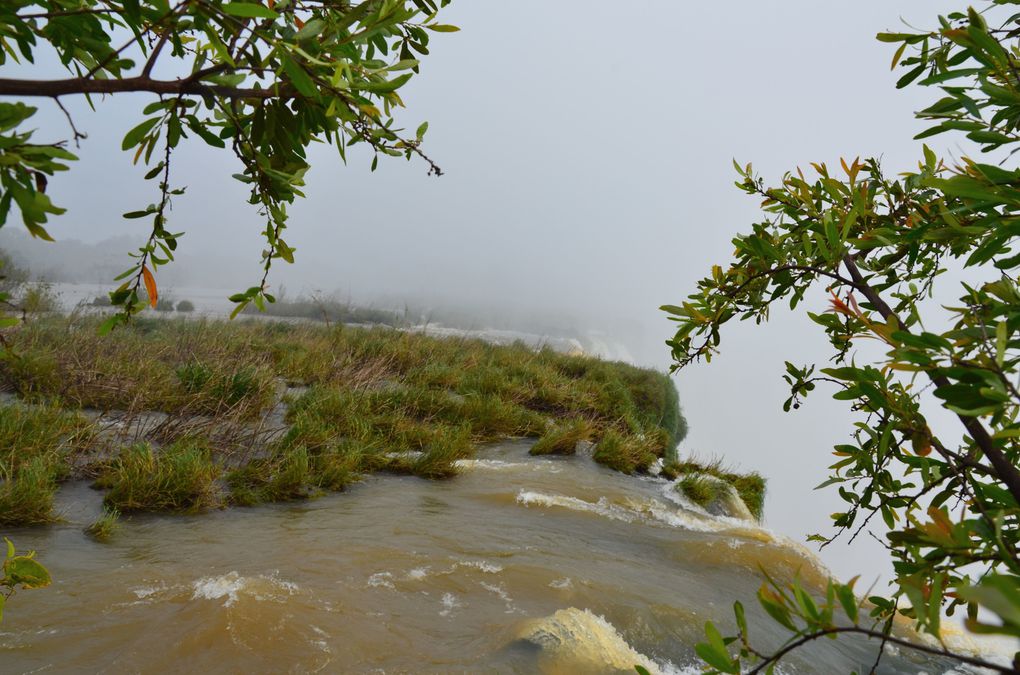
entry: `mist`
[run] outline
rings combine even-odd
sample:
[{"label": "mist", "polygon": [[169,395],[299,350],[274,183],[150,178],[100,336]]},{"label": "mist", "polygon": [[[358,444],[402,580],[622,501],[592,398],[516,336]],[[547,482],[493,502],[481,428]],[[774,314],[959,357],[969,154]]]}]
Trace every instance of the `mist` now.
[{"label": "mist", "polygon": [[[913,111],[927,104],[928,92],[895,90],[890,49],[874,40],[875,33],[909,22],[925,26],[950,3],[683,3],[667,0],[620,3],[458,1],[446,9],[443,21],[461,26],[461,33],[437,35],[421,72],[400,94],[409,106],[398,117],[410,130],[428,119],[425,151],[445,170],[443,177],[429,177],[424,162],[383,158],[373,174],[367,152],[349,154],[347,167],[329,145],[314,148],[305,199],[293,205],[287,241],[297,249],[295,265],[274,264],[270,283],[292,295],[322,291],[363,304],[460,309],[477,317],[479,326],[600,334],[630,361],[665,370],[670,364],[671,324],[657,307],[682,300],[714,263],[725,264],[732,252],[731,239],[759,218],[758,205],[733,187],[732,160],[752,163],[768,180],[807,162],[880,155],[889,173],[913,167],[921,153]],[[779,313],[768,326],[728,326],[719,358],[678,374],[679,397],[692,430],[680,452],[723,457],[730,466],[759,471],[770,480],[766,523],[796,539],[828,528],[828,515],[842,504],[834,492],[813,492],[830,462],[830,449],[851,431],[848,409],[818,394],[798,415],[783,414],[783,360],[825,361],[825,337],[800,315]],[[71,171],[50,181],[49,195],[69,212],[51,221],[50,233],[61,242],[76,242],[84,283],[114,286],[112,268],[146,237],[146,222],[120,217],[157,199],[155,186],[119,147],[123,133],[137,122],[148,97],[129,95],[98,102],[94,113],[83,100],[66,102],[78,128],[89,134]],[[184,143],[175,157],[170,184],[188,188],[174,203],[167,229],[184,232],[175,265],[158,271],[161,286],[223,288],[225,295],[258,283],[262,224],[242,185],[229,177],[240,168],[232,156],[196,141]],[[822,555],[837,575],[883,571],[885,555],[875,544],[857,542],[852,549],[830,547]],[[69,138],[68,122],[52,102],[39,99],[35,141]],[[4,245],[17,248],[44,275],[48,243],[4,235]],[[54,276],[74,268],[74,255],[48,266]],[[85,264],[91,251],[102,257],[102,265]]]}]

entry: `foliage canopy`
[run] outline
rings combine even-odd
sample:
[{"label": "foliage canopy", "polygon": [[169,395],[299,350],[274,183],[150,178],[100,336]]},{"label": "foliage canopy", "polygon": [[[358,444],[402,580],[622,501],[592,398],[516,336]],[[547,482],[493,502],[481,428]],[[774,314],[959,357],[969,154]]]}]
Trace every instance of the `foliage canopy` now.
[{"label": "foliage canopy", "polygon": [[[183,139],[196,138],[213,147],[230,149],[243,167],[233,176],[250,188],[249,202],[257,207],[265,222],[261,282],[232,297],[238,312],[251,302],[260,308],[274,299],[268,291],[268,275],[274,260],[293,261],[294,249],[284,241],[288,205],[302,195],[309,144],[322,141],[333,144],[346,162],[346,147],[365,143],[374,151],[373,171],[380,155],[423,158],[431,174],[442,172],[420,149],[427,123],[408,134],[396,126],[393,112],[404,104],[399,91],[419,69],[419,57],[429,53],[430,33],[458,30],[436,20],[436,13],[450,0],[378,0],[323,2],[300,0],[233,1],[205,0],[14,0],[0,4],[0,67],[14,61],[31,76],[37,59],[55,56],[71,76],[58,80],[0,78],[0,96],[49,97],[67,114],[60,97],[83,94],[94,105],[98,96],[141,91],[155,96],[141,111],[142,120],[125,134],[121,148],[148,167],[145,179],[157,182],[155,202],[123,215],[151,223],[149,240],[133,254],[136,262],[117,279],[123,283],[111,294],[112,303],[122,309],[106,326],[111,328],[158,299],[154,270],[172,260],[181,232],[172,231],[168,219],[172,199],[185,191],[172,185],[171,157]],[[64,142],[36,142],[27,126],[37,109],[21,102],[0,102],[0,227],[16,206],[30,234],[48,240],[47,218],[65,212],[46,193],[47,177],[66,169],[75,157]],[[84,137],[67,116],[75,144]]]},{"label": "foliage canopy", "polygon": [[[842,160],[837,168],[813,163],[811,176],[798,168],[771,187],[748,166],[737,166],[739,189],[760,199],[765,218],[733,241],[736,255],[727,267],[715,266],[685,303],[663,307],[679,326],[670,344],[677,369],[713,355],[719,347],[722,327],[732,319],[764,321],[778,302],[795,309],[804,300],[828,295],[829,312],[807,314],[827,335],[833,356],[828,367],[787,363],[785,378],[792,391],[784,409],[794,408],[820,384],[835,387],[834,399],[847,402],[857,417],[849,440],[835,447],[836,462],[823,486],[837,485],[847,509],[832,516],[838,533],[858,534],[877,515],[885,522],[895,573],[891,597],[873,596],[865,613],[850,584],[831,584],[824,601],[817,602],[799,585],[766,584],[758,595],[764,610],[793,633],[789,642],[773,653],[762,653],[751,644],[742,608],[737,604],[738,634],[727,640],[711,624],[697,653],[717,672],[770,670],[785,653],[821,636],[857,631],[889,643],[894,616],[900,615],[939,640],[942,615],[964,607],[970,631],[1020,637],[1020,393],[1017,383],[1020,372],[1020,173],[1013,161],[1020,135],[1020,14],[1008,15],[1016,0],[1002,0],[941,17],[931,31],[879,34],[878,40],[897,45],[892,66],[906,69],[897,86],[920,85],[941,91],[937,100],[916,115],[929,124],[917,139],[960,132],[987,158],[947,162],[926,146],[916,170],[891,177],[876,159]],[[962,438],[938,437],[924,413],[939,404],[959,420]],[[958,301],[941,313],[932,297],[946,298],[941,275],[949,269],[976,281],[960,285]],[[863,338],[878,341],[880,350],[860,350]],[[990,666],[1004,673],[1020,670],[1020,655],[1011,667]],[[835,537],[813,537],[827,544]]]}]

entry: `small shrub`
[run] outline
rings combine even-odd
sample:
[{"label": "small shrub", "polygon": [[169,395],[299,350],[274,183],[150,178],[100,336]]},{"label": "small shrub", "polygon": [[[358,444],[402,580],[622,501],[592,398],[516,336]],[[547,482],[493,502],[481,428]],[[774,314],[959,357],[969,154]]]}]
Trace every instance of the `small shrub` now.
[{"label": "small shrub", "polygon": [[95,307],[108,307],[112,306],[112,302],[108,295],[102,295],[98,296],[95,296],[88,305]]},{"label": "small shrub", "polygon": [[547,455],[551,454],[564,455],[571,455],[575,453],[577,444],[582,441],[590,440],[593,430],[590,422],[579,417],[568,424],[549,430],[533,445],[529,451],[531,455]]},{"label": "small shrub", "polygon": [[110,539],[119,528],[119,520],[120,512],[114,508],[104,508],[103,514],[94,522],[84,529],[84,532],[98,541],[106,541]]},{"label": "small shrub", "polygon": [[170,312],[174,311],[175,305],[174,301],[169,298],[164,298],[162,297],[157,300],[155,308],[156,312]]},{"label": "small shrub", "polygon": [[177,312],[188,313],[195,311],[195,305],[190,301],[185,299],[177,303],[176,310]]},{"label": "small shrub", "polygon": [[190,511],[218,505],[215,482],[221,471],[211,460],[209,449],[203,441],[187,438],[176,441],[155,453],[149,444],[138,444],[124,449],[97,479],[97,486],[110,489],[103,501],[106,507],[124,512],[137,511]]}]

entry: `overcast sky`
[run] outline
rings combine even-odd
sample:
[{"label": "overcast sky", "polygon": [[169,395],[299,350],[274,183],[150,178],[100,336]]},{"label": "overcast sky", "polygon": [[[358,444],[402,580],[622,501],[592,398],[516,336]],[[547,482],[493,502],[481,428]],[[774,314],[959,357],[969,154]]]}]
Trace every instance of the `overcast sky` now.
[{"label": "overcast sky", "polygon": [[[307,199],[293,207],[289,242],[297,248],[297,265],[273,277],[292,289],[340,290],[356,299],[406,296],[485,306],[497,311],[561,312],[605,329],[641,363],[666,368],[671,325],[656,308],[683,299],[714,263],[727,264],[733,235],[747,230],[757,215],[756,202],[734,189],[731,161],[752,162],[769,179],[806,162],[880,154],[890,172],[915,166],[921,145],[909,139],[922,128],[911,113],[933,99],[934,92],[895,90],[889,66],[893,49],[873,40],[879,30],[934,24],[935,14],[960,5],[929,0],[857,3],[636,1],[632,2],[455,0],[442,18],[463,28],[460,33],[436,35],[420,76],[402,91],[407,128],[428,119],[427,151],[447,172],[442,178],[428,177],[422,162],[383,161],[374,175],[362,155],[345,168],[331,148],[314,149]],[[732,466],[763,472],[770,480],[767,523],[799,540],[811,531],[827,531],[828,515],[842,504],[834,493],[813,492],[831,460],[831,447],[849,434],[851,419],[845,407],[818,395],[794,415],[781,413],[783,360],[825,360],[822,332],[798,316],[778,312],[769,326],[733,325],[724,333],[723,357],[680,373],[678,384],[691,432],[681,451],[724,457]],[[124,131],[135,123],[148,96],[120,96],[101,102],[95,115],[69,101],[79,126],[90,135],[72,172],[51,182],[51,195],[71,212],[52,223],[54,236],[92,241],[136,231],[142,221],[122,221],[120,214],[154,201],[153,187],[119,148]],[[242,289],[257,280],[261,225],[232,174],[239,169],[229,152],[186,146],[175,160],[173,183],[188,185],[187,195],[176,200],[171,229],[186,231],[180,255],[215,255],[229,272],[225,284]],[[840,575],[879,570],[880,548],[866,543],[826,549],[822,556]],[[38,140],[67,137],[66,123],[49,102],[39,100]]]}]

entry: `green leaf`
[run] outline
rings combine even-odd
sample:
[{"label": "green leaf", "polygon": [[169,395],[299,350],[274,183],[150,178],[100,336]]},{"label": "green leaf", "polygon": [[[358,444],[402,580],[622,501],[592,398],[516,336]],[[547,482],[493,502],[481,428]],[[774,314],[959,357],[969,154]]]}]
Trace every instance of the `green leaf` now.
[{"label": "green leaf", "polygon": [[245,299],[237,304],[237,305],[231,313],[229,318],[232,320],[240,313],[242,312],[249,303],[249,300]]},{"label": "green leaf", "polygon": [[48,586],[51,582],[50,574],[45,567],[29,556],[15,556],[6,560],[4,564],[5,574],[11,585],[20,585],[24,588],[30,589]]},{"label": "green leaf", "polygon": [[840,584],[836,585],[836,591],[837,597],[845,613],[852,622],[856,623],[858,616],[858,605],[852,588],[853,580],[848,584]]},{"label": "green leaf", "polygon": [[291,82],[302,95],[309,98],[314,98],[317,93],[317,88],[313,80],[301,65],[288,54],[282,54],[281,57],[283,68]]},{"label": "green leaf", "polygon": [[360,90],[378,94],[384,94],[392,92],[398,89],[413,77],[413,73],[406,73],[388,81],[378,82],[369,82],[359,85]]},{"label": "green leaf", "polygon": [[710,666],[724,673],[739,673],[739,666],[731,659],[720,634],[711,622],[706,622],[705,629],[709,642],[695,644],[695,650],[698,656]]},{"label": "green leaf", "polygon": [[261,4],[243,2],[231,2],[222,6],[222,10],[230,15],[247,18],[256,18],[277,19],[279,16],[276,12]]},{"label": "green leaf", "polygon": [[98,335],[103,336],[107,335],[117,326],[124,322],[125,318],[123,314],[117,313],[109,317],[101,323],[97,330]]},{"label": "green leaf", "polygon": [[130,130],[125,136],[122,142],[122,150],[127,150],[135,146],[142,140],[155,125],[159,123],[161,118],[157,117],[153,117],[145,120]]},{"label": "green leaf", "polygon": [[458,27],[453,25],[437,24],[433,24],[425,26],[430,30],[437,32],[457,32],[461,29]]},{"label": "green leaf", "polygon": [[326,26],[326,25],[321,19],[310,19],[294,36],[295,40],[300,41],[310,39],[315,37],[322,33]]},{"label": "green leaf", "polygon": [[742,635],[747,636],[748,632],[744,607],[738,600],[734,604],[734,613],[738,628]]}]

